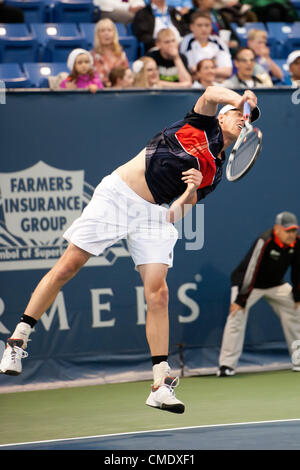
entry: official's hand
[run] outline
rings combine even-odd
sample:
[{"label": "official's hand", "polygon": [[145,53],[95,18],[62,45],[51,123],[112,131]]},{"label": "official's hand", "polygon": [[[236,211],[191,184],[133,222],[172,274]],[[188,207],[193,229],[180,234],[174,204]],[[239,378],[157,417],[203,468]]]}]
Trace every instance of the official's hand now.
[{"label": "official's hand", "polygon": [[189,169],[189,170],[182,172],[183,176],[181,179],[187,184],[187,189],[189,193],[191,193],[197,190],[201,183],[203,178],[202,173],[198,170],[194,168]]},{"label": "official's hand", "polygon": [[244,314],[244,309],[239,305],[237,303],[233,302],[230,306],[229,313],[230,315],[235,316],[238,311],[241,310],[242,310]]},{"label": "official's hand", "polygon": [[295,310],[297,310],[300,306],[300,302],[295,302]]}]

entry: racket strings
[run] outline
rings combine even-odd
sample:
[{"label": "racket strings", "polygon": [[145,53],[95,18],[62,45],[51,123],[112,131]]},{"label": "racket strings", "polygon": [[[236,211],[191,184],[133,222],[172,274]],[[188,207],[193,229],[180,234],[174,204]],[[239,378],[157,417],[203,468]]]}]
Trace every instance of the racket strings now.
[{"label": "racket strings", "polygon": [[258,134],[254,130],[244,136],[240,145],[237,151],[234,159],[231,166],[231,174],[234,176],[244,172],[248,167],[251,163],[253,158],[255,157],[256,151],[259,145],[260,141]]}]

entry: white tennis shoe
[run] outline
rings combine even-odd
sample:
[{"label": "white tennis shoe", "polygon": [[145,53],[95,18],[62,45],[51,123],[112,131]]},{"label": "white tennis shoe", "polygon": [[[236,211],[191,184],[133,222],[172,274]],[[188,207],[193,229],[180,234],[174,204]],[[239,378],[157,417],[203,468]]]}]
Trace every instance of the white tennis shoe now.
[{"label": "white tennis shoe", "polygon": [[163,410],[175,413],[184,413],[185,407],[183,403],[175,397],[174,389],[179,383],[179,378],[165,377],[164,383],[157,388],[152,387],[152,390],[147,400],[146,401],[146,405]]},{"label": "white tennis shoe", "polygon": [[22,371],[22,365],[21,360],[27,357],[28,353],[22,349],[23,341],[24,340],[14,339],[9,338],[0,364],[0,372],[9,375],[19,375]]}]

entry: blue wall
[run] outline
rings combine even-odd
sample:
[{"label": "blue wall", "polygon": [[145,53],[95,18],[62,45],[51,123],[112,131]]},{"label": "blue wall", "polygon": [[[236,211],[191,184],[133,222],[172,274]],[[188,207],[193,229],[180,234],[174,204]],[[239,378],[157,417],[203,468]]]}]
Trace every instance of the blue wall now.
[{"label": "blue wall", "polygon": [[[299,152],[300,106],[291,102],[292,90],[261,90],[256,93],[263,113],[258,125],[264,133],[263,152],[251,172],[239,182],[229,183],[224,179],[215,192],[208,196],[204,204],[204,246],[198,251],[186,250],[186,239],[179,240],[176,246],[174,268],[169,271],[171,331],[171,366],[179,366],[178,343],[184,344],[184,361],[188,368],[216,367],[221,340],[229,304],[230,274],[258,235],[273,224],[275,214],[285,209],[299,214]],[[22,197],[42,197],[48,200],[52,193],[10,192],[12,178],[47,176],[69,178],[80,201],[85,205],[101,178],[135,155],[156,132],[172,122],[181,119],[197,100],[199,94],[192,90],[181,92],[101,92],[94,96],[81,92],[58,93],[46,92],[7,92],[6,105],[0,106],[0,139],[1,143],[0,182],[2,201]],[[23,384],[51,380],[72,380],[79,377],[105,377],[119,372],[151,370],[144,328],[144,306],[142,283],[128,255],[126,243],[121,243],[99,259],[94,259],[61,292],[54,306],[37,325],[28,346],[29,357],[24,363],[24,373],[16,378],[0,376],[0,384]],[[7,202],[0,204],[0,340],[4,341],[14,328],[36,284],[65,247],[59,229],[21,232],[21,219],[31,218],[32,214],[13,211]],[[266,364],[276,361],[289,361],[279,321],[263,301],[253,308],[248,324],[245,351],[240,364]],[[58,216],[64,225],[68,224],[77,211],[46,214],[46,218]]]}]

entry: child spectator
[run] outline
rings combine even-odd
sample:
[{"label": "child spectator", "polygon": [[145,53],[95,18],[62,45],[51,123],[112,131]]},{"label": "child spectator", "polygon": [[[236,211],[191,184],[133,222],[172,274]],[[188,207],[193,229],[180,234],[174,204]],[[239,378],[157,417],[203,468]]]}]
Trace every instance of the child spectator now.
[{"label": "child spectator", "polygon": [[216,85],[220,85],[215,81],[216,73],[216,65],[214,59],[204,59],[198,63],[196,68],[195,79],[192,86],[194,88],[201,89],[205,89],[209,86]]},{"label": "child spectator", "polygon": [[93,68],[93,59],[90,53],[83,49],[78,48],[73,50],[69,55],[67,61],[67,65],[70,71],[70,75],[60,83],[60,88],[65,89],[71,90],[80,89],[88,89],[92,93],[96,93],[98,89],[102,89],[103,85],[97,74]]},{"label": "child spectator", "polygon": [[256,64],[254,70],[255,74],[268,73],[273,78],[279,80],[283,80],[283,73],[280,67],[271,59],[270,54],[270,50],[267,44],[268,35],[266,31],[261,30],[257,29],[251,29],[248,34],[248,47],[252,49],[256,55]]},{"label": "child spectator", "polygon": [[128,68],[129,64],[128,59],[119,42],[119,38],[117,29],[114,23],[108,18],[99,21],[95,26],[94,47],[91,53],[94,60],[94,65],[104,86],[109,86],[109,74],[112,69],[116,67],[123,67]]},{"label": "child spectator", "polygon": [[182,54],[179,53],[179,47],[175,35],[171,29],[166,28],[159,31],[156,40],[157,49],[150,51],[147,55],[153,58],[158,65],[160,80],[176,84],[177,87],[190,87],[192,83],[191,77],[188,71],[188,65],[186,57]]},{"label": "child spectator", "polygon": [[128,88],[132,88],[134,83],[134,76],[132,71],[130,68],[118,67],[117,67],[112,69],[109,75],[109,80],[111,88],[122,88],[120,89]]},{"label": "child spectator", "polygon": [[212,34],[212,22],[210,14],[196,11],[191,17],[191,22],[190,26],[191,34],[186,35],[183,39],[180,46],[180,52],[186,55],[190,71],[194,73],[197,63],[206,58],[215,59],[217,68],[216,71],[216,80],[220,82],[225,79],[230,77],[232,73],[232,62],[230,53],[227,45],[217,36]]}]

